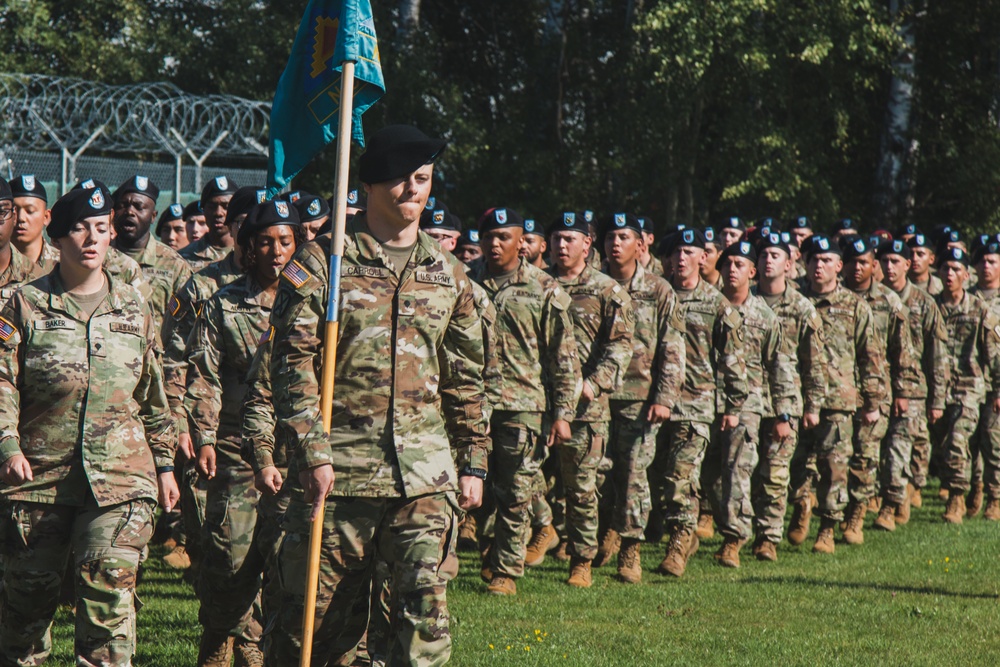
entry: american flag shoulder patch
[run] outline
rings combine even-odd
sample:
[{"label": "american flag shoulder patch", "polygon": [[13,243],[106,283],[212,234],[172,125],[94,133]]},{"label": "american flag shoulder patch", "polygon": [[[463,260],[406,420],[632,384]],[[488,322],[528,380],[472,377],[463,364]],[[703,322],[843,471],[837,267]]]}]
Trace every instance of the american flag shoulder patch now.
[{"label": "american flag shoulder patch", "polygon": [[180,311],[182,306],[180,301],[176,295],[172,295],[168,302],[167,308],[170,313],[172,317],[176,317]]},{"label": "american flag shoulder patch", "polygon": [[287,264],[282,273],[283,276],[297,289],[307,282],[313,276],[300,264],[294,260]]},{"label": "american flag shoulder patch", "polygon": [[271,340],[274,332],[274,326],[268,326],[266,330],[262,334],[258,342],[258,345],[263,345]]},{"label": "american flag shoulder patch", "polygon": [[0,316],[0,340],[7,341],[13,336],[16,331],[14,325],[4,318]]}]

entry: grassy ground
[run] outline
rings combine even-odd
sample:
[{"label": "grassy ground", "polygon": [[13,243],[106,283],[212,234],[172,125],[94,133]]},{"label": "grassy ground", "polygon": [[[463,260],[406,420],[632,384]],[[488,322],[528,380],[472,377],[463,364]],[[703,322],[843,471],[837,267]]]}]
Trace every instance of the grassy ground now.
[{"label": "grassy ground", "polygon": [[[612,579],[613,565],[595,571],[595,587],[580,592],[565,585],[566,565],[549,560],[520,581],[516,599],[488,597],[478,575],[478,560],[464,555],[461,574],[449,589],[455,665],[869,665],[995,664],[1000,661],[1000,525],[974,518],[961,526],[946,526],[939,518],[943,508],[935,496],[925,495],[925,508],[915,511],[910,524],[889,535],[866,529],[864,547],[838,545],[835,556],[812,555],[808,543],[800,548],[781,545],[778,563],[758,563],[744,550],[743,568],[733,571],[718,566],[711,557],[721,539],[706,540],[681,581],[650,573],[662,556],[662,547],[648,544],[643,550],[644,582],[629,587]],[[189,586],[154,558],[139,591],[145,605],[139,617],[138,667],[194,665],[198,635],[197,608]],[[51,664],[72,666],[72,629],[69,614],[61,610],[54,629],[55,651]]]}]

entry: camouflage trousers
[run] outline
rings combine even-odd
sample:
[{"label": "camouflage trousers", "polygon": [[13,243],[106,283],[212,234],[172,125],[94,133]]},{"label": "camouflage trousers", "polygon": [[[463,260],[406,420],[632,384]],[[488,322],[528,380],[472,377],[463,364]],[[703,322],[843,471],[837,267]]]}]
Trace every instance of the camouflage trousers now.
[{"label": "camouflage trousers", "polygon": [[610,526],[624,538],[643,539],[652,506],[651,493],[647,472],[654,458],[656,449],[656,437],[661,425],[648,423],[643,412],[646,404],[642,402],[611,401],[612,418],[608,446],[608,455],[612,462],[610,483],[613,502],[610,514]]},{"label": "camouflage trousers", "polygon": [[669,421],[661,429],[657,444],[657,450],[650,472],[651,487],[657,491],[653,496],[656,503],[657,494],[661,495],[665,522],[671,529],[676,526],[684,526],[694,528],[697,524],[699,505],[699,481],[702,463],[710,441],[711,425],[707,423],[688,421]]},{"label": "camouflage trousers", "polygon": [[753,521],[754,533],[770,542],[778,543],[782,539],[789,490],[791,461],[797,445],[800,422],[799,418],[793,418],[789,424],[792,430],[791,434],[785,438],[777,438],[773,432],[775,418],[762,419],[760,426],[759,462],[751,480],[751,498],[754,517]]},{"label": "camouflage trousers", "polygon": [[901,504],[907,500],[908,486],[913,478],[914,442],[920,438],[922,430],[924,442],[929,442],[927,438],[927,418],[925,398],[910,399],[907,413],[902,417],[889,419],[888,435],[884,441],[881,468],[881,496],[892,503]]},{"label": "camouflage trousers", "polygon": [[1000,416],[992,408],[993,399],[989,399],[981,409],[976,433],[972,442],[971,473],[970,481],[983,483],[985,496],[990,499],[1000,499]]},{"label": "camouflage trousers", "polygon": [[282,522],[290,497],[286,469],[280,469],[284,483],[278,495],[261,494],[257,505],[257,517],[254,527],[251,549],[263,563],[263,574],[261,586],[261,617],[265,625],[277,613],[280,588],[277,565],[278,552],[283,534]]},{"label": "camouflage trousers", "polygon": [[820,415],[820,421],[817,426],[802,433],[792,461],[791,482],[795,498],[803,498],[814,486],[818,500],[816,514],[823,518],[842,521],[848,500],[848,480],[849,460],[853,451],[853,418],[850,412],[823,410]]},{"label": "camouflage trousers", "polygon": [[197,471],[195,459],[190,459],[183,462],[175,469],[181,472],[178,476],[178,484],[181,495],[180,503],[181,520],[174,525],[172,536],[178,545],[184,545],[190,557],[196,561],[200,561],[201,556],[200,543],[201,532],[205,517],[205,511],[207,499],[207,482]]},{"label": "camouflage trousers", "polygon": [[909,434],[911,441],[910,482],[916,489],[922,489],[926,484],[931,458],[930,424],[926,404],[923,399],[919,399],[925,418],[917,422],[908,422]]},{"label": "camouflage trousers", "polygon": [[129,666],[135,652],[136,638],[136,577],[140,554],[152,536],[154,501],[147,499],[139,499],[107,507],[98,507],[92,502],[82,507],[3,500],[0,519],[5,568],[0,603],[0,666],[41,665],[51,652],[50,630],[70,552],[73,551],[76,598],[75,651],[78,665]]},{"label": "camouflage trousers", "polygon": [[[707,454],[703,469],[703,483],[709,482],[704,473],[706,469],[712,468],[718,471],[719,491],[717,501],[713,503],[715,520],[723,537],[746,540],[751,536],[754,515],[751,500],[751,481],[759,460],[758,452],[761,420],[760,414],[743,413],[736,428],[718,434],[719,446],[710,465]],[[716,474],[713,470],[711,475],[713,487]]]},{"label": "camouflage trousers", "polygon": [[[553,524],[555,520],[554,510],[550,504],[548,498],[556,485],[559,473],[558,466],[558,457],[549,451],[549,455],[543,462],[533,479],[532,494],[529,509],[532,527],[540,527]],[[544,427],[542,432],[546,433]]]},{"label": "camouflage trousers", "polygon": [[722,501],[722,485],[724,450],[721,427],[722,417],[718,414],[710,428],[710,438],[705,451],[702,465],[700,470],[698,487],[699,515],[706,515],[713,516],[718,522],[720,514],[720,508]]},{"label": "camouflage trousers", "polygon": [[[456,497],[450,492],[411,498],[328,497],[324,518],[313,648],[313,666],[353,664],[357,649],[368,627],[376,562],[385,561],[391,578],[391,644],[386,648],[387,664],[443,665],[450,659],[451,639],[446,598],[446,584],[457,574],[458,562],[455,550],[458,522]],[[284,534],[278,556],[280,599],[277,612],[265,632],[264,650],[268,667],[284,667],[298,664],[305,597],[304,587],[308,562],[311,506],[304,501],[301,490],[295,489],[285,515]]]},{"label": "camouflage trousers", "polygon": [[199,620],[206,630],[225,632],[250,642],[259,642],[262,629],[260,602],[261,579],[264,568],[264,557],[260,550],[251,549],[257,518],[257,506],[260,494],[254,487],[253,469],[220,443],[218,450],[217,474],[208,483],[206,513],[202,530],[201,543],[203,555],[197,585],[197,593],[200,601]]},{"label": "camouflage trousers", "polygon": [[491,420],[492,449],[490,471],[490,493],[483,507],[476,511],[477,521],[494,513],[494,534],[490,556],[490,565],[494,573],[516,578],[523,575],[530,520],[529,509],[537,476],[547,451],[539,432],[541,419],[536,414],[495,411]]},{"label": "camouflage trousers", "polygon": [[569,553],[581,558],[592,559],[598,554],[598,509],[597,470],[604,455],[609,425],[605,422],[588,422],[574,421],[571,426],[571,439],[555,448],[559,459],[562,486],[566,503],[565,517],[566,535]]},{"label": "camouflage trousers", "polygon": [[970,454],[972,441],[977,427],[980,411],[957,404],[947,406],[943,417],[931,428],[936,441],[940,443],[941,454],[939,475],[943,488],[964,493],[970,489],[971,461]]},{"label": "camouflage trousers", "polygon": [[848,492],[850,501],[859,504],[865,504],[878,494],[878,473],[883,440],[888,430],[889,420],[889,409],[883,408],[877,421],[870,425],[863,423],[863,408],[854,413],[854,424],[853,451],[849,461]]}]

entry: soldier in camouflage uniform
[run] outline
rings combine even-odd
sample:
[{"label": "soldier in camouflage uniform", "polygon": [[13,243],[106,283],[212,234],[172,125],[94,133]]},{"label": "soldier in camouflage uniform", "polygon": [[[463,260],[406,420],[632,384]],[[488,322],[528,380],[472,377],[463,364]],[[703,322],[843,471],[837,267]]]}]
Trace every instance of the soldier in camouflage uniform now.
[{"label": "soldier in camouflage uniform", "polygon": [[110,240],[110,202],[100,189],[78,189],[55,202],[49,233],[62,250],[59,270],[25,285],[0,313],[0,492],[3,498],[2,540],[5,569],[0,604],[0,665],[42,665],[51,650],[50,629],[70,551],[74,554],[73,572],[76,586],[76,653],[78,665],[128,666],[135,651],[135,584],[140,555],[152,534],[156,498],[168,511],[179,495],[172,471],[174,438],[156,356],[155,322],[137,291],[101,269]]},{"label": "soldier in camouflage uniform", "polygon": [[45,275],[53,269],[59,257],[58,251],[45,240],[44,232],[50,221],[50,212],[47,205],[48,199],[47,192],[39,179],[34,175],[19,175],[10,182],[17,216],[11,243],[31,262],[39,266],[36,276]]},{"label": "soldier in camouflage uniform", "polygon": [[566,500],[566,526],[568,550],[571,556],[569,584],[578,587],[591,587],[591,562],[597,554],[598,509],[597,468],[605,454],[610,418],[609,397],[620,388],[631,360],[634,315],[629,294],[612,279],[590,267],[586,261],[591,246],[590,225],[583,225],[579,216],[564,213],[560,220],[549,229],[549,237],[553,265],[547,271],[570,296],[576,343],[583,379],[581,397],[571,429],[572,437],[557,447],[562,485]]},{"label": "soldier in camouflage uniform", "polygon": [[638,583],[641,579],[640,544],[651,513],[651,495],[647,472],[655,453],[656,436],[662,423],[668,420],[684,378],[685,349],[682,336],[684,323],[679,314],[676,296],[667,281],[644,268],[640,262],[646,236],[644,226],[631,214],[620,213],[614,215],[605,233],[606,272],[630,293],[635,314],[631,359],[621,388],[610,397],[611,420],[608,452],[613,464],[610,483],[614,495],[609,529],[622,540],[617,567],[619,579],[627,583]]},{"label": "soldier in camouflage uniform", "polygon": [[250,548],[257,517],[258,494],[254,486],[254,470],[241,459],[240,407],[247,390],[245,380],[258,340],[270,331],[269,319],[280,273],[306,235],[294,206],[278,199],[252,207],[237,236],[245,260],[246,276],[222,288],[205,303],[185,351],[188,366],[185,408],[190,420],[192,440],[198,451],[198,470],[208,481],[205,519],[201,538],[203,558],[197,588],[201,606],[199,617],[203,630],[198,665],[228,665],[235,644],[240,664],[262,664],[259,648],[262,621],[256,603],[264,563],[261,552]]},{"label": "soldier in camouflage uniform", "polygon": [[717,239],[715,230],[711,227],[705,227],[702,231],[705,238],[706,246],[706,250],[705,261],[702,266],[701,271],[702,279],[717,289],[721,291],[724,283],[722,274],[717,267],[719,258],[724,249],[721,244]]},{"label": "soldier in camouflage uniform", "polygon": [[907,241],[912,253],[911,268],[908,276],[911,283],[932,296],[938,296],[943,290],[943,284],[940,278],[932,272],[936,262],[936,257],[933,239],[919,232]]},{"label": "soldier in camouflage uniform", "polygon": [[700,278],[700,265],[704,260],[705,239],[699,230],[685,229],[676,234],[670,262],[673,272],[672,283],[685,324],[685,377],[681,392],[665,428],[659,431],[656,456],[652,468],[659,482],[654,488],[654,502],[657,493],[663,493],[667,528],[671,537],[665,556],[657,571],[678,577],[683,575],[688,559],[697,549],[698,541],[694,531],[698,516],[698,484],[703,459],[709,443],[711,426],[716,414],[717,375],[721,376],[725,413],[722,426],[724,430],[735,429],[739,422],[739,415],[748,393],[745,362],[742,358],[743,345],[742,320],[739,313],[728,305],[720,292]]},{"label": "soldier in camouflage uniform", "polygon": [[[727,247],[716,262],[724,281],[723,295],[742,318],[743,358],[745,363],[749,392],[741,411],[739,425],[720,434],[720,450],[716,461],[706,460],[702,469],[710,471],[704,493],[710,489],[715,477],[721,478],[721,496],[717,502],[716,521],[725,540],[714,557],[722,566],[740,568],[740,550],[752,535],[754,516],[752,504],[751,483],[760,458],[762,419],[766,418],[776,437],[782,439],[791,438],[791,413],[796,392],[794,364],[783,352],[781,323],[762,298],[750,293],[750,280],[756,274],[757,252],[749,241],[740,241]],[[724,402],[719,394],[717,401],[719,411],[724,413]]]},{"label": "soldier in camouflage uniform", "polygon": [[842,274],[844,286],[869,305],[872,311],[875,333],[882,355],[886,362],[883,366],[883,384],[889,388],[880,407],[880,418],[873,424],[865,423],[864,411],[856,412],[854,420],[854,451],[851,457],[848,490],[850,501],[846,517],[847,524],[844,531],[844,540],[849,544],[863,544],[863,525],[870,501],[877,496],[878,471],[883,439],[892,424],[894,429],[900,429],[898,422],[908,414],[910,398],[915,398],[917,393],[916,359],[913,353],[907,312],[899,297],[875,278],[874,271],[876,260],[873,247],[863,239],[857,236],[844,247],[844,269]]},{"label": "soldier in camouflage uniform", "polygon": [[[820,412],[826,392],[826,378],[823,366],[822,322],[814,307],[791,283],[792,275],[790,268],[795,262],[790,249],[791,238],[773,233],[761,240],[758,264],[759,279],[755,292],[775,313],[782,328],[781,355],[798,372],[791,374],[795,387],[787,411],[762,420],[759,463],[752,482],[751,499],[754,510],[754,524],[755,540],[753,552],[758,561],[777,561],[776,546],[782,538],[790,478],[790,465],[798,442],[800,430],[814,428],[819,422]],[[791,525],[792,530],[809,520],[811,494],[805,493],[797,497],[796,512]],[[804,532],[788,538],[794,543],[801,544],[806,536]]]},{"label": "soldier in camouflage uniform", "polygon": [[[516,594],[515,578],[523,577],[529,507],[536,477],[546,453],[546,447],[571,439],[570,424],[575,414],[582,382],[570,308],[570,299],[553,278],[518,256],[524,220],[512,209],[489,209],[478,221],[485,260],[471,271],[472,276],[486,291],[496,309],[495,335],[498,364],[486,382],[487,400],[492,409],[491,430],[493,445],[491,490],[496,513],[494,536],[485,564],[491,593],[502,595]],[[542,421],[547,413],[553,421],[549,432],[542,436]],[[482,527],[482,517],[493,509],[487,506],[478,515]]]},{"label": "soldier in camouflage uniform", "polygon": [[[848,500],[849,459],[853,451],[854,414],[862,407],[862,423],[869,428],[881,417],[879,409],[886,396],[884,361],[875,331],[871,307],[838,284],[838,275],[843,267],[842,251],[836,242],[824,236],[814,236],[807,253],[808,285],[803,293],[813,304],[821,318],[825,352],[823,362],[827,377],[827,392],[818,426],[804,433],[792,462],[792,486],[796,494],[796,504],[801,505],[804,495],[810,492],[810,484],[815,483],[821,527],[813,551],[819,553],[834,553],[834,526],[843,519]],[[802,535],[808,530],[807,517],[799,519]],[[812,471],[807,464],[811,455],[815,457],[816,470]]]},{"label": "soldier in camouflage uniform", "polygon": [[[794,240],[794,246],[800,250],[804,249],[809,238],[813,235],[812,224],[808,217],[804,216],[799,216],[791,220],[789,227],[789,232]],[[800,253],[791,272],[791,280],[797,280],[804,278],[806,274],[804,255]]]},{"label": "soldier in camouflage uniform", "polygon": [[392,582],[392,642],[387,650],[389,664],[441,665],[449,660],[451,644],[445,587],[459,567],[454,544],[458,523],[456,511],[480,505],[490,446],[483,406],[483,343],[472,288],[463,266],[417,227],[431,187],[433,160],[445,145],[409,126],[387,126],[369,138],[367,152],[360,158],[360,176],[368,194],[368,213],[360,213],[347,225],[342,263],[335,395],[330,434],[322,433],[319,380],[328,295],[328,236],[304,245],[285,269],[272,316],[274,343],[271,372],[277,422],[295,434],[288,478],[291,494],[279,556],[279,610],[264,637],[268,665],[296,664],[300,648],[311,517],[317,500],[326,496],[313,654],[319,663],[349,664],[368,623],[375,553],[389,565]]},{"label": "soldier in camouflage uniform", "polygon": [[[984,516],[989,520],[1000,520],[1000,421],[992,410],[992,399],[1000,394],[1000,388],[989,386],[986,404],[982,407],[978,427],[971,446],[972,465],[971,478],[971,489],[967,499],[967,517],[975,517],[983,508],[984,494],[987,499],[987,511]],[[968,290],[983,300],[994,313],[1000,315],[1000,247],[995,236],[983,235],[976,239],[972,255],[977,277],[976,285]]]},{"label": "soldier in camouflage uniform", "polygon": [[896,240],[879,249],[878,257],[883,268],[885,286],[896,292],[907,309],[916,380],[906,415],[892,421],[883,454],[882,479],[882,508],[874,527],[892,531],[896,525],[908,523],[912,499],[920,497],[920,490],[925,485],[930,453],[928,421],[933,425],[944,415],[945,391],[948,385],[949,365],[946,350],[946,333],[940,310],[932,297],[912,284],[907,278],[911,256],[910,247],[903,241]]},{"label": "soldier in camouflage uniform", "polygon": [[[21,285],[38,275],[40,267],[21,254],[11,242],[11,237],[22,215],[23,197],[21,205],[16,204],[17,199],[13,190],[6,181],[0,178],[0,268],[0,303],[1,309]],[[29,204],[38,200],[34,197],[28,197]]]},{"label": "soldier in camouflage uniform", "polygon": [[208,227],[207,234],[180,250],[181,257],[191,265],[191,269],[196,272],[208,265],[227,256],[234,245],[235,236],[231,233],[227,211],[229,203],[239,186],[226,176],[219,176],[210,180],[203,188],[200,201],[204,217]]},{"label": "soldier in camouflage uniform", "polygon": [[661,277],[665,277],[663,264],[661,260],[653,254],[653,250],[656,246],[655,229],[655,224],[652,218],[646,216],[636,218],[642,230],[643,243],[639,261],[646,273]]},{"label": "soldier in camouflage uniform", "polygon": [[124,182],[113,195],[114,207],[114,223],[117,234],[112,246],[126,254],[139,264],[149,292],[148,301],[159,330],[162,325],[170,296],[177,292],[191,276],[191,270],[185,261],[173,250],[150,235],[150,228],[156,215],[156,202],[159,192],[157,186],[144,176],[136,175]]},{"label": "soldier in camouflage uniform", "polygon": [[520,256],[526,258],[529,263],[540,269],[546,269],[548,266],[548,257],[547,253],[548,247],[546,236],[541,224],[532,219],[525,219],[521,247],[519,251]]},{"label": "soldier in camouflage uniform", "polygon": [[[948,355],[951,365],[944,417],[933,425],[933,431],[942,451],[941,483],[949,492],[944,521],[961,524],[966,511],[964,494],[969,491],[971,470],[970,446],[979,418],[980,408],[987,400],[986,383],[990,382],[992,387],[1000,387],[1000,319],[980,298],[963,289],[968,276],[968,255],[960,248],[950,248],[943,253],[937,268],[944,284],[944,291],[935,297],[942,314],[947,334]],[[1000,413],[1000,398],[994,398],[986,408]]]}]

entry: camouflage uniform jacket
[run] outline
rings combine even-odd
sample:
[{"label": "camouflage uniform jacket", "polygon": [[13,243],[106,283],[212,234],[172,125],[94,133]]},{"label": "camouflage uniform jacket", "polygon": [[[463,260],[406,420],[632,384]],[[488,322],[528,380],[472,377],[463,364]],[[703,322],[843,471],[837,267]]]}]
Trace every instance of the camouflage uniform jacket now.
[{"label": "camouflage uniform jacket", "polygon": [[33,502],[82,506],[91,494],[101,507],[139,498],[157,499],[156,467],[172,465],[176,444],[157,359],[155,325],[147,307],[135,289],[109,274],[109,294],[89,319],[63,298],[64,288],[57,271],[23,286],[8,302],[0,318],[0,463],[19,453],[25,455],[35,478],[17,487],[0,487],[0,492],[8,498]]},{"label": "camouflage uniform jacket", "polygon": [[917,377],[914,398],[928,398],[929,408],[943,410],[946,406],[946,395],[950,370],[947,341],[947,333],[941,312],[933,297],[907,281],[902,291],[898,293],[901,300],[908,310],[911,339],[915,358],[920,361],[913,366]]},{"label": "camouflage uniform jacket", "polygon": [[164,345],[164,357],[163,362],[166,393],[180,432],[187,432],[188,426],[183,404],[187,384],[186,379],[187,365],[185,359],[185,352],[188,340],[204,304],[219,289],[239,279],[244,275],[237,265],[234,253],[230,253],[223,259],[208,265],[189,278],[177,293],[172,296],[167,303],[161,334]]},{"label": "camouflage uniform jacket", "polygon": [[883,347],[883,353],[887,362],[884,368],[887,375],[884,380],[887,386],[892,387],[891,395],[886,395],[885,404],[893,398],[917,398],[920,392],[917,374],[918,356],[914,353],[909,324],[909,315],[899,296],[894,291],[874,279],[869,289],[864,291],[851,290],[857,296],[866,301],[872,310],[876,335]]},{"label": "camouflage uniform jacket", "polygon": [[664,268],[661,260],[654,255],[650,254],[648,263],[642,266],[642,267],[646,272],[659,277],[664,277]]},{"label": "camouflage uniform jacket", "polygon": [[934,297],[940,309],[947,334],[947,348],[950,367],[946,400],[946,405],[960,405],[977,411],[986,398],[987,375],[995,386],[1000,386],[1000,322],[983,301],[969,292],[964,292],[959,304],[951,305],[944,302],[944,293]]},{"label": "camouflage uniform jacket", "polygon": [[174,250],[150,236],[145,248],[134,250],[118,249],[138,263],[145,280],[149,285],[149,300],[151,309],[159,329],[161,330],[169,298],[180,290],[192,275],[190,267]]},{"label": "camouflage uniform jacket", "polygon": [[571,299],[550,275],[521,259],[514,276],[501,287],[486,273],[485,263],[479,261],[469,270],[473,278],[482,286],[493,303],[496,313],[494,329],[497,365],[487,368],[487,398],[492,410],[543,414],[550,411],[553,419],[570,421],[574,419],[582,385],[580,365],[570,311]]},{"label": "camouflage uniform jacket", "polygon": [[[795,364],[784,351],[782,326],[777,316],[761,297],[750,294],[745,302],[738,306],[731,306],[742,315],[743,350],[749,390],[742,412],[771,417],[782,414],[792,414],[798,395]],[[717,410],[723,413],[725,408],[720,394],[717,403]]]},{"label": "camouflage uniform jacket", "polygon": [[[484,364],[483,377],[487,397],[497,390],[489,387],[489,383],[498,381],[500,373],[495,344],[496,309],[492,303],[488,294],[482,286],[470,278],[470,284],[473,290],[475,308],[481,322],[484,352]],[[487,421],[491,418],[493,408],[488,400],[483,403]]]},{"label": "camouflage uniform jacket", "polygon": [[0,276],[0,309],[4,306],[18,289],[25,283],[39,277],[40,266],[32,262],[12,245],[10,245],[11,255],[10,262],[7,268]]},{"label": "camouflage uniform jacket", "polygon": [[944,288],[942,280],[937,276],[931,273],[927,281],[919,283],[911,279],[910,282],[916,287],[933,297],[935,297],[943,292]]},{"label": "camouflage uniform jacket", "polygon": [[48,274],[53,270],[60,259],[60,251],[55,247],[46,241],[43,245],[43,250],[36,263],[38,269],[34,277]]},{"label": "camouflage uniform jacket", "polygon": [[591,386],[595,396],[593,401],[588,402],[581,398],[578,404],[575,419],[587,422],[607,422],[611,419],[609,397],[621,387],[632,357],[632,340],[635,320],[630,296],[616,281],[587,265],[579,275],[572,279],[557,277],[555,267],[550,267],[547,271],[571,297],[570,312],[573,318],[575,339],[583,380]]},{"label": "camouflage uniform jacket", "polygon": [[269,466],[287,468],[289,455],[289,444],[295,441],[295,434],[279,429],[274,412],[270,371],[274,330],[273,326],[268,326],[261,337],[247,373],[246,381],[247,387],[245,397],[240,407],[241,435],[241,456],[251,467],[255,473]]},{"label": "camouflage uniform jacket", "polygon": [[112,246],[108,248],[103,267],[106,272],[117,277],[122,281],[135,287],[147,302],[151,295],[150,285],[144,278],[141,268],[137,262]]},{"label": "camouflage uniform jacket", "polygon": [[[421,231],[409,262],[397,278],[391,262],[368,228],[365,214],[360,214],[347,224],[342,262],[335,390],[330,435],[323,434],[320,405],[323,336],[327,311],[329,234],[304,245],[284,270],[272,316],[275,329],[271,374],[276,417],[295,435],[293,467],[304,468],[331,463],[336,473],[334,495],[406,498],[457,490],[458,470],[467,466],[487,470],[490,447],[484,410],[482,325],[476,312],[472,287],[462,264]],[[288,471],[294,489],[298,476]]]},{"label": "camouflage uniform jacket", "polygon": [[[680,396],[671,415],[671,421],[692,421],[706,423],[714,421],[716,413],[716,392],[722,390],[725,415],[738,415],[742,409],[749,392],[743,342],[742,319],[739,312],[730,306],[721,292],[700,278],[694,290],[679,290],[674,288],[685,324],[685,377]],[[720,385],[715,381],[718,373]]]},{"label": "camouflage uniform jacket", "polygon": [[823,294],[816,293],[807,285],[802,294],[812,302],[822,321],[824,361],[827,377],[827,394],[823,405],[825,409],[853,413],[862,407],[869,412],[881,407],[888,394],[884,371],[885,359],[874,326],[874,318],[870,306],[840,284],[833,291]]},{"label": "camouflage uniform jacket", "polygon": [[635,321],[632,342],[632,356],[621,388],[611,396],[611,400],[640,401],[664,406],[672,410],[679,395],[684,378],[686,348],[683,340],[684,322],[681,318],[676,295],[666,280],[642,267],[641,262],[636,262],[636,270],[626,288],[632,300]]},{"label": "camouflage uniform jacket", "polygon": [[223,259],[232,251],[232,247],[224,247],[211,245],[207,235],[181,249],[178,253],[190,266],[192,271],[196,273],[210,264]]},{"label": "camouflage uniform jacket", "polygon": [[268,332],[273,295],[261,291],[259,286],[249,275],[222,288],[206,302],[192,332],[186,352],[187,368],[187,386],[184,404],[190,422],[193,445],[197,448],[204,446],[219,446],[223,442],[236,453],[240,440],[241,427],[239,414],[247,389],[246,378],[254,352],[263,334]]},{"label": "camouflage uniform jacket", "polygon": [[812,303],[797,290],[791,282],[786,282],[786,289],[770,307],[777,317],[782,328],[782,357],[788,360],[794,370],[792,377],[795,389],[790,406],[784,413],[800,418],[803,414],[818,414],[823,406],[827,389],[823,348],[822,321]]}]

